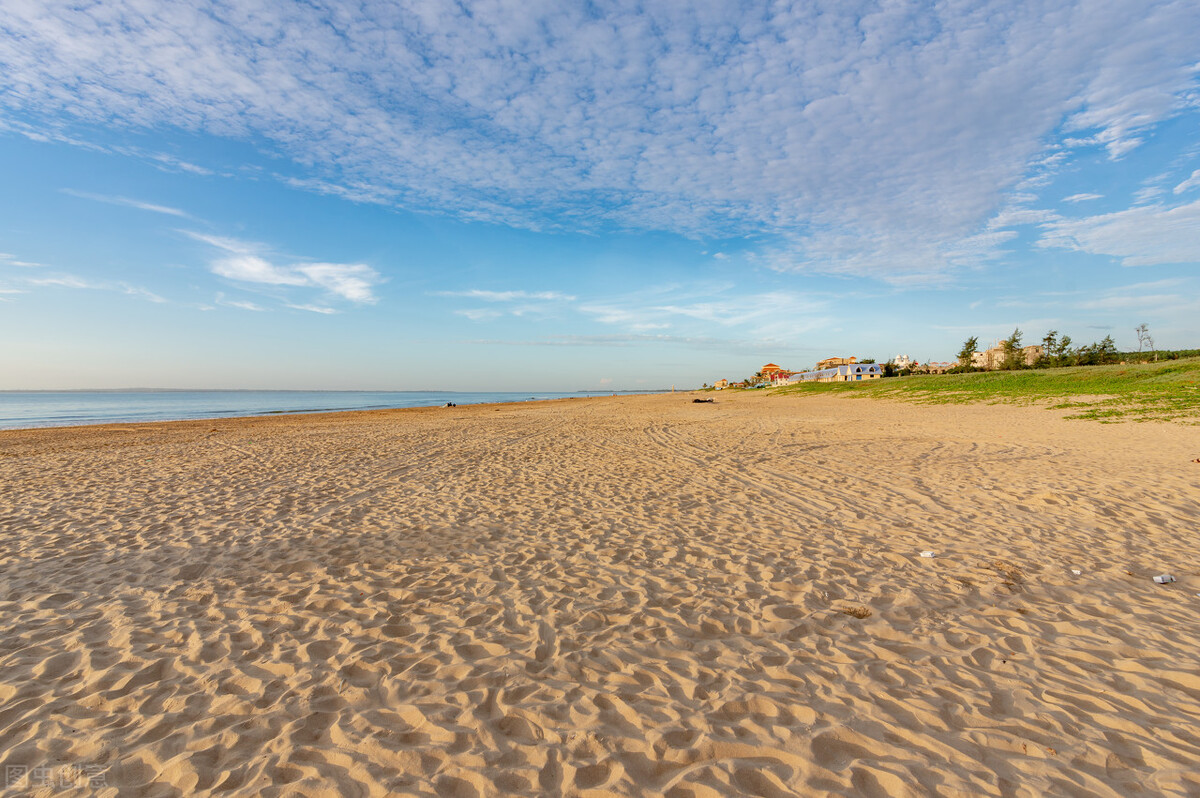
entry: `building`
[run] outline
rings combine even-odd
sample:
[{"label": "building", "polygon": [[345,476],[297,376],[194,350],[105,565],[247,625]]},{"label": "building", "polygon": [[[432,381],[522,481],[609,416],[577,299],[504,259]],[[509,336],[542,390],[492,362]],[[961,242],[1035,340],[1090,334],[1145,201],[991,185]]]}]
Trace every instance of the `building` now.
[{"label": "building", "polygon": [[902,355],[898,355],[893,358],[892,362],[897,370],[910,369],[917,364],[916,361],[912,360],[906,353]]},{"label": "building", "polygon": [[783,371],[781,367],[773,363],[768,363],[760,369],[762,376],[768,380],[771,380],[774,374]]},{"label": "building", "polygon": [[951,369],[957,367],[958,362],[928,362],[919,368],[923,373],[932,374],[942,374],[946,373]]},{"label": "building", "polygon": [[816,370],[822,370],[839,366],[854,364],[857,362],[855,357],[844,358],[836,357],[831,357],[818,362],[816,366]]},{"label": "building", "polygon": [[843,364],[828,368],[794,374],[787,380],[791,384],[803,382],[829,382],[869,380],[882,378],[882,366],[878,364],[856,364]]},{"label": "building", "polygon": [[715,381],[713,385],[714,389],[719,390],[723,390],[729,386],[729,381],[726,379],[720,379]]},{"label": "building", "polygon": [[[996,370],[1003,367],[1005,360],[1005,353],[1002,345],[997,343],[990,348],[982,352],[972,353],[971,362],[972,367],[988,370]],[[1032,345],[1021,348],[1021,358],[1025,366],[1031,366],[1044,355],[1044,347],[1037,345]]]}]

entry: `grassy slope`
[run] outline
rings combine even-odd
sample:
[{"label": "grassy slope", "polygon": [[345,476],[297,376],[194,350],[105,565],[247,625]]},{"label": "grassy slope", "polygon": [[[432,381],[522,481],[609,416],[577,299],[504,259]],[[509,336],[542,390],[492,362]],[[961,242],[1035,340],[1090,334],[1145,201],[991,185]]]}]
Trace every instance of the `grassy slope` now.
[{"label": "grassy slope", "polygon": [[893,378],[862,383],[826,383],[791,386],[772,390],[774,394],[801,394],[813,392],[848,392],[854,395],[895,398],[924,403],[949,403],[983,401],[1046,402],[1050,407],[1077,409],[1069,418],[1089,418],[1103,421],[1134,420],[1175,420],[1200,424],[1200,357],[1158,363],[1080,367]]}]

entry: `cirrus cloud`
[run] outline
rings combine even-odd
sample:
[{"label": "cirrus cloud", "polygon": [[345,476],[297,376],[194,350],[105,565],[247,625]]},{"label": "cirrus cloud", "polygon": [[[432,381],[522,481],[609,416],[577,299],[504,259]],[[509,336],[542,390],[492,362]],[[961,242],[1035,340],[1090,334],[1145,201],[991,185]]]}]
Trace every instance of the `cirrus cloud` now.
[{"label": "cirrus cloud", "polygon": [[[645,5],[617,0],[580,4],[502,0],[469,4],[368,0],[350,7],[328,2],[265,5],[239,0],[169,4],[27,1],[7,3],[0,38],[0,105],[64,139],[76,127],[142,130],[178,129],[260,142],[291,158],[296,174],[280,176],[294,185],[346,197],[541,229],[613,225],[705,236],[763,234],[778,237],[776,268],[907,278],[986,262],[1002,253],[1003,238],[985,229],[1008,192],[1061,164],[1070,148],[1098,147],[1115,160],[1131,152],[1153,126],[1193,103],[1200,6],[1187,0],[1076,0],[1058,3],[817,2],[763,7],[729,2]],[[361,298],[363,274],[314,276],[292,269],[314,285],[336,284]]]}]

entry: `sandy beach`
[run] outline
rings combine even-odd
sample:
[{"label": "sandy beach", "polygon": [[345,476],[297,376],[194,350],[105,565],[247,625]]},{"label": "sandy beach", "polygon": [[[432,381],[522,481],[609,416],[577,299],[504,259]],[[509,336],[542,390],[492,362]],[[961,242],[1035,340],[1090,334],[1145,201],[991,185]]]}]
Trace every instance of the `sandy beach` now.
[{"label": "sandy beach", "polygon": [[1056,411],[1007,405],[916,405],[848,398],[719,394],[714,405],[692,403],[690,394],[582,399],[526,404],[0,432],[0,751],[8,792],[44,795],[787,795],[1200,795],[1200,462],[1200,426],[1064,421]]}]

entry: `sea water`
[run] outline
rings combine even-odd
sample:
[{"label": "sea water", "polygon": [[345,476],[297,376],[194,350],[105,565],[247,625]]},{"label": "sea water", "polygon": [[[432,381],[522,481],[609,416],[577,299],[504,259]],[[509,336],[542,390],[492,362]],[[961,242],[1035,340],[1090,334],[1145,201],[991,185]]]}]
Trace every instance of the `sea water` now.
[{"label": "sea water", "polygon": [[451,402],[460,405],[488,403],[505,403],[584,396],[586,392],[478,392],[422,391],[385,392],[359,391],[169,391],[36,391],[28,392],[0,391],[0,429],[109,423],[156,421],[396,408],[441,406]]}]

